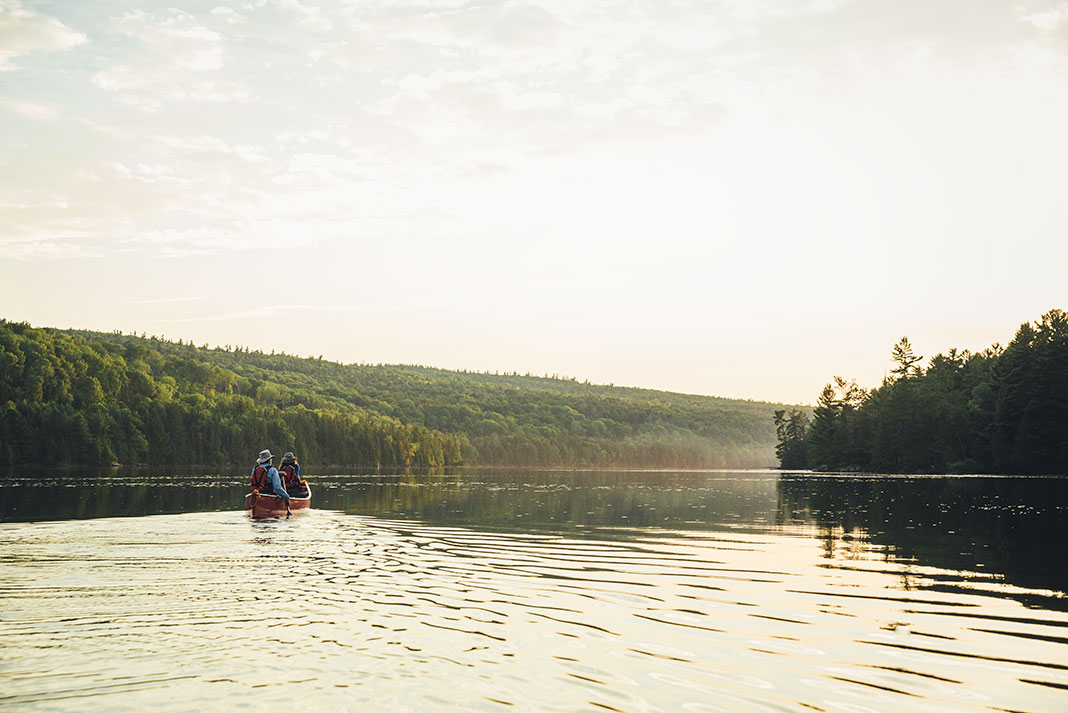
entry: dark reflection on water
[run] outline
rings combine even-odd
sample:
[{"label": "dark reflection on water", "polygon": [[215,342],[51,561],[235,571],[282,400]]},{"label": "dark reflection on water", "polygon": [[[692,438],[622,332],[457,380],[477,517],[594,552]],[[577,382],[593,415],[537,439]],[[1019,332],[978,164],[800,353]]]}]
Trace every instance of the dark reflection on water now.
[{"label": "dark reflection on water", "polygon": [[[458,469],[452,471],[373,473],[323,472],[309,476],[314,488],[313,507],[354,514],[496,530],[593,533],[601,537],[627,537],[651,529],[682,530],[798,526],[815,526],[829,553],[860,538],[886,548],[887,558],[954,570],[985,573],[1026,588],[1068,593],[1068,478],[928,476],[866,476],[760,472],[506,470]],[[177,475],[159,469],[8,473],[0,489],[0,521],[53,520],[237,510],[247,489],[245,468],[216,473]]]},{"label": "dark reflection on water", "polygon": [[524,471],[489,472],[485,471],[459,474],[338,480],[326,479],[320,489],[330,507],[350,513],[419,519],[438,523],[497,528],[571,530],[586,528],[638,529],[650,528],[701,529],[721,523],[774,523],[776,499],[774,476],[734,472]]},{"label": "dark reflection on water", "polygon": [[301,707],[316,711],[389,710],[429,712],[471,710],[730,713],[811,710],[841,713],[998,710],[1061,713],[1068,698],[1068,615],[1063,610],[1067,480],[1032,478],[862,478],[757,472],[462,471],[447,473],[313,473],[314,510],[293,520],[252,521],[239,511],[247,474],[243,470],[181,477],[156,470],[9,474],[0,489],[0,711],[225,711]]},{"label": "dark reflection on water", "polygon": [[[986,573],[1021,587],[1068,592],[1068,505],[1068,478],[1042,477],[890,477],[821,476],[789,474],[778,479],[778,521],[817,523],[831,549],[849,535],[864,534],[872,543],[887,547],[888,557],[956,571]],[[1042,603],[1068,609],[1068,599],[1044,599]]]},{"label": "dark reflection on water", "polygon": [[[310,475],[315,507],[357,514],[416,519],[473,526],[566,529],[589,527],[636,528],[659,527],[704,527],[716,523],[759,522],[773,523],[777,513],[774,473],[705,472],[468,470],[445,473],[424,472]],[[11,473],[0,486],[0,520],[56,520],[238,509],[247,488],[245,470],[201,475],[175,475],[145,468],[139,471],[89,471],[65,474]]]}]

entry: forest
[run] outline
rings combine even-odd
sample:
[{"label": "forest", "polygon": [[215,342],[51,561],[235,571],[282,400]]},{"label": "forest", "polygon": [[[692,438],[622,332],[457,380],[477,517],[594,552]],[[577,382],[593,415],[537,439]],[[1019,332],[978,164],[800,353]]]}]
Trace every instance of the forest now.
[{"label": "forest", "polygon": [[1068,470],[1068,313],[1054,308],[1034,323],[1023,323],[1008,346],[995,345],[976,353],[953,349],[930,359],[926,368],[905,336],[892,348],[894,367],[879,387],[868,390],[838,376],[824,387],[811,414],[803,409],[780,409],[773,416],[777,439],[776,452],[782,468],[897,473],[1065,474]]},{"label": "forest", "polygon": [[713,468],[764,467],[774,463],[775,432],[770,416],[782,405],[593,384],[555,376],[478,373],[399,365],[341,364],[322,359],[261,352],[233,346],[212,348],[141,335],[41,328],[0,320],[0,465],[238,464],[250,461],[261,448],[296,452],[303,463],[389,467],[463,465]]}]

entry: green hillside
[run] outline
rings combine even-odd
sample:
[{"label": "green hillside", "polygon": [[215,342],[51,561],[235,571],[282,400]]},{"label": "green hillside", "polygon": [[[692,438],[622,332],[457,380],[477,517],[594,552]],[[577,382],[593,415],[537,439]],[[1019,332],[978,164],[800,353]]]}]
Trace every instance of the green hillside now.
[{"label": "green hillside", "polygon": [[461,372],[401,365],[351,365],[237,348],[209,348],[141,336],[41,328],[0,321],[0,464],[243,463],[262,447],[296,451],[304,462],[375,466],[433,466],[458,464],[662,467],[758,467],[774,462],[775,432],[771,414],[782,405],[581,383],[573,379]]}]

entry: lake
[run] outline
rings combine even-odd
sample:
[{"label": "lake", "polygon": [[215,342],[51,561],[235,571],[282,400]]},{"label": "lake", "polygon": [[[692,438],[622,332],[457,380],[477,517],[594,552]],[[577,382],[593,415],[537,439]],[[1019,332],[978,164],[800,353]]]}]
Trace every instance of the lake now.
[{"label": "lake", "polygon": [[818,475],[809,473],[462,470],[446,473],[350,473],[308,470],[314,510],[288,520],[251,521],[241,510],[247,472],[243,469],[176,476],[152,470],[9,472],[0,489],[0,709],[24,711],[186,711],[283,710],[296,705],[311,711],[484,711],[755,712],[984,711],[1061,712],[1068,709],[1068,478]]}]

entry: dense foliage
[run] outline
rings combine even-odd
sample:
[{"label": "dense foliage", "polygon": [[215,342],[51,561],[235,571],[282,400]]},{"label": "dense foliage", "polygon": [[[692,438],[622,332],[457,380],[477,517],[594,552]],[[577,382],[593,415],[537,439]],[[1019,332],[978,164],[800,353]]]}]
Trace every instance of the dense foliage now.
[{"label": "dense foliage", "polygon": [[792,432],[779,426],[779,461],[787,468],[803,467],[795,460],[788,466],[783,455],[806,452],[806,464],[818,469],[893,472],[1065,473],[1068,468],[1068,314],[1052,309],[1035,324],[1023,323],[1007,348],[996,345],[978,353],[952,351],[933,357],[925,370],[905,337],[894,348],[892,354],[896,367],[880,387],[867,391],[838,377],[821,394],[806,431]]},{"label": "dense foliage", "polygon": [[663,467],[743,467],[767,465],[773,458],[774,432],[769,421],[772,404],[578,383],[573,379],[445,371],[415,366],[351,365],[231,347],[213,348],[132,335],[53,330],[0,321],[0,463],[84,464],[129,463],[242,463],[261,448],[296,451],[303,462],[382,466],[474,464]]},{"label": "dense foliage", "polygon": [[774,417],[777,439],[776,454],[782,469],[804,469],[808,467],[808,453],[807,436],[810,424],[808,413],[801,409],[775,410]]}]

